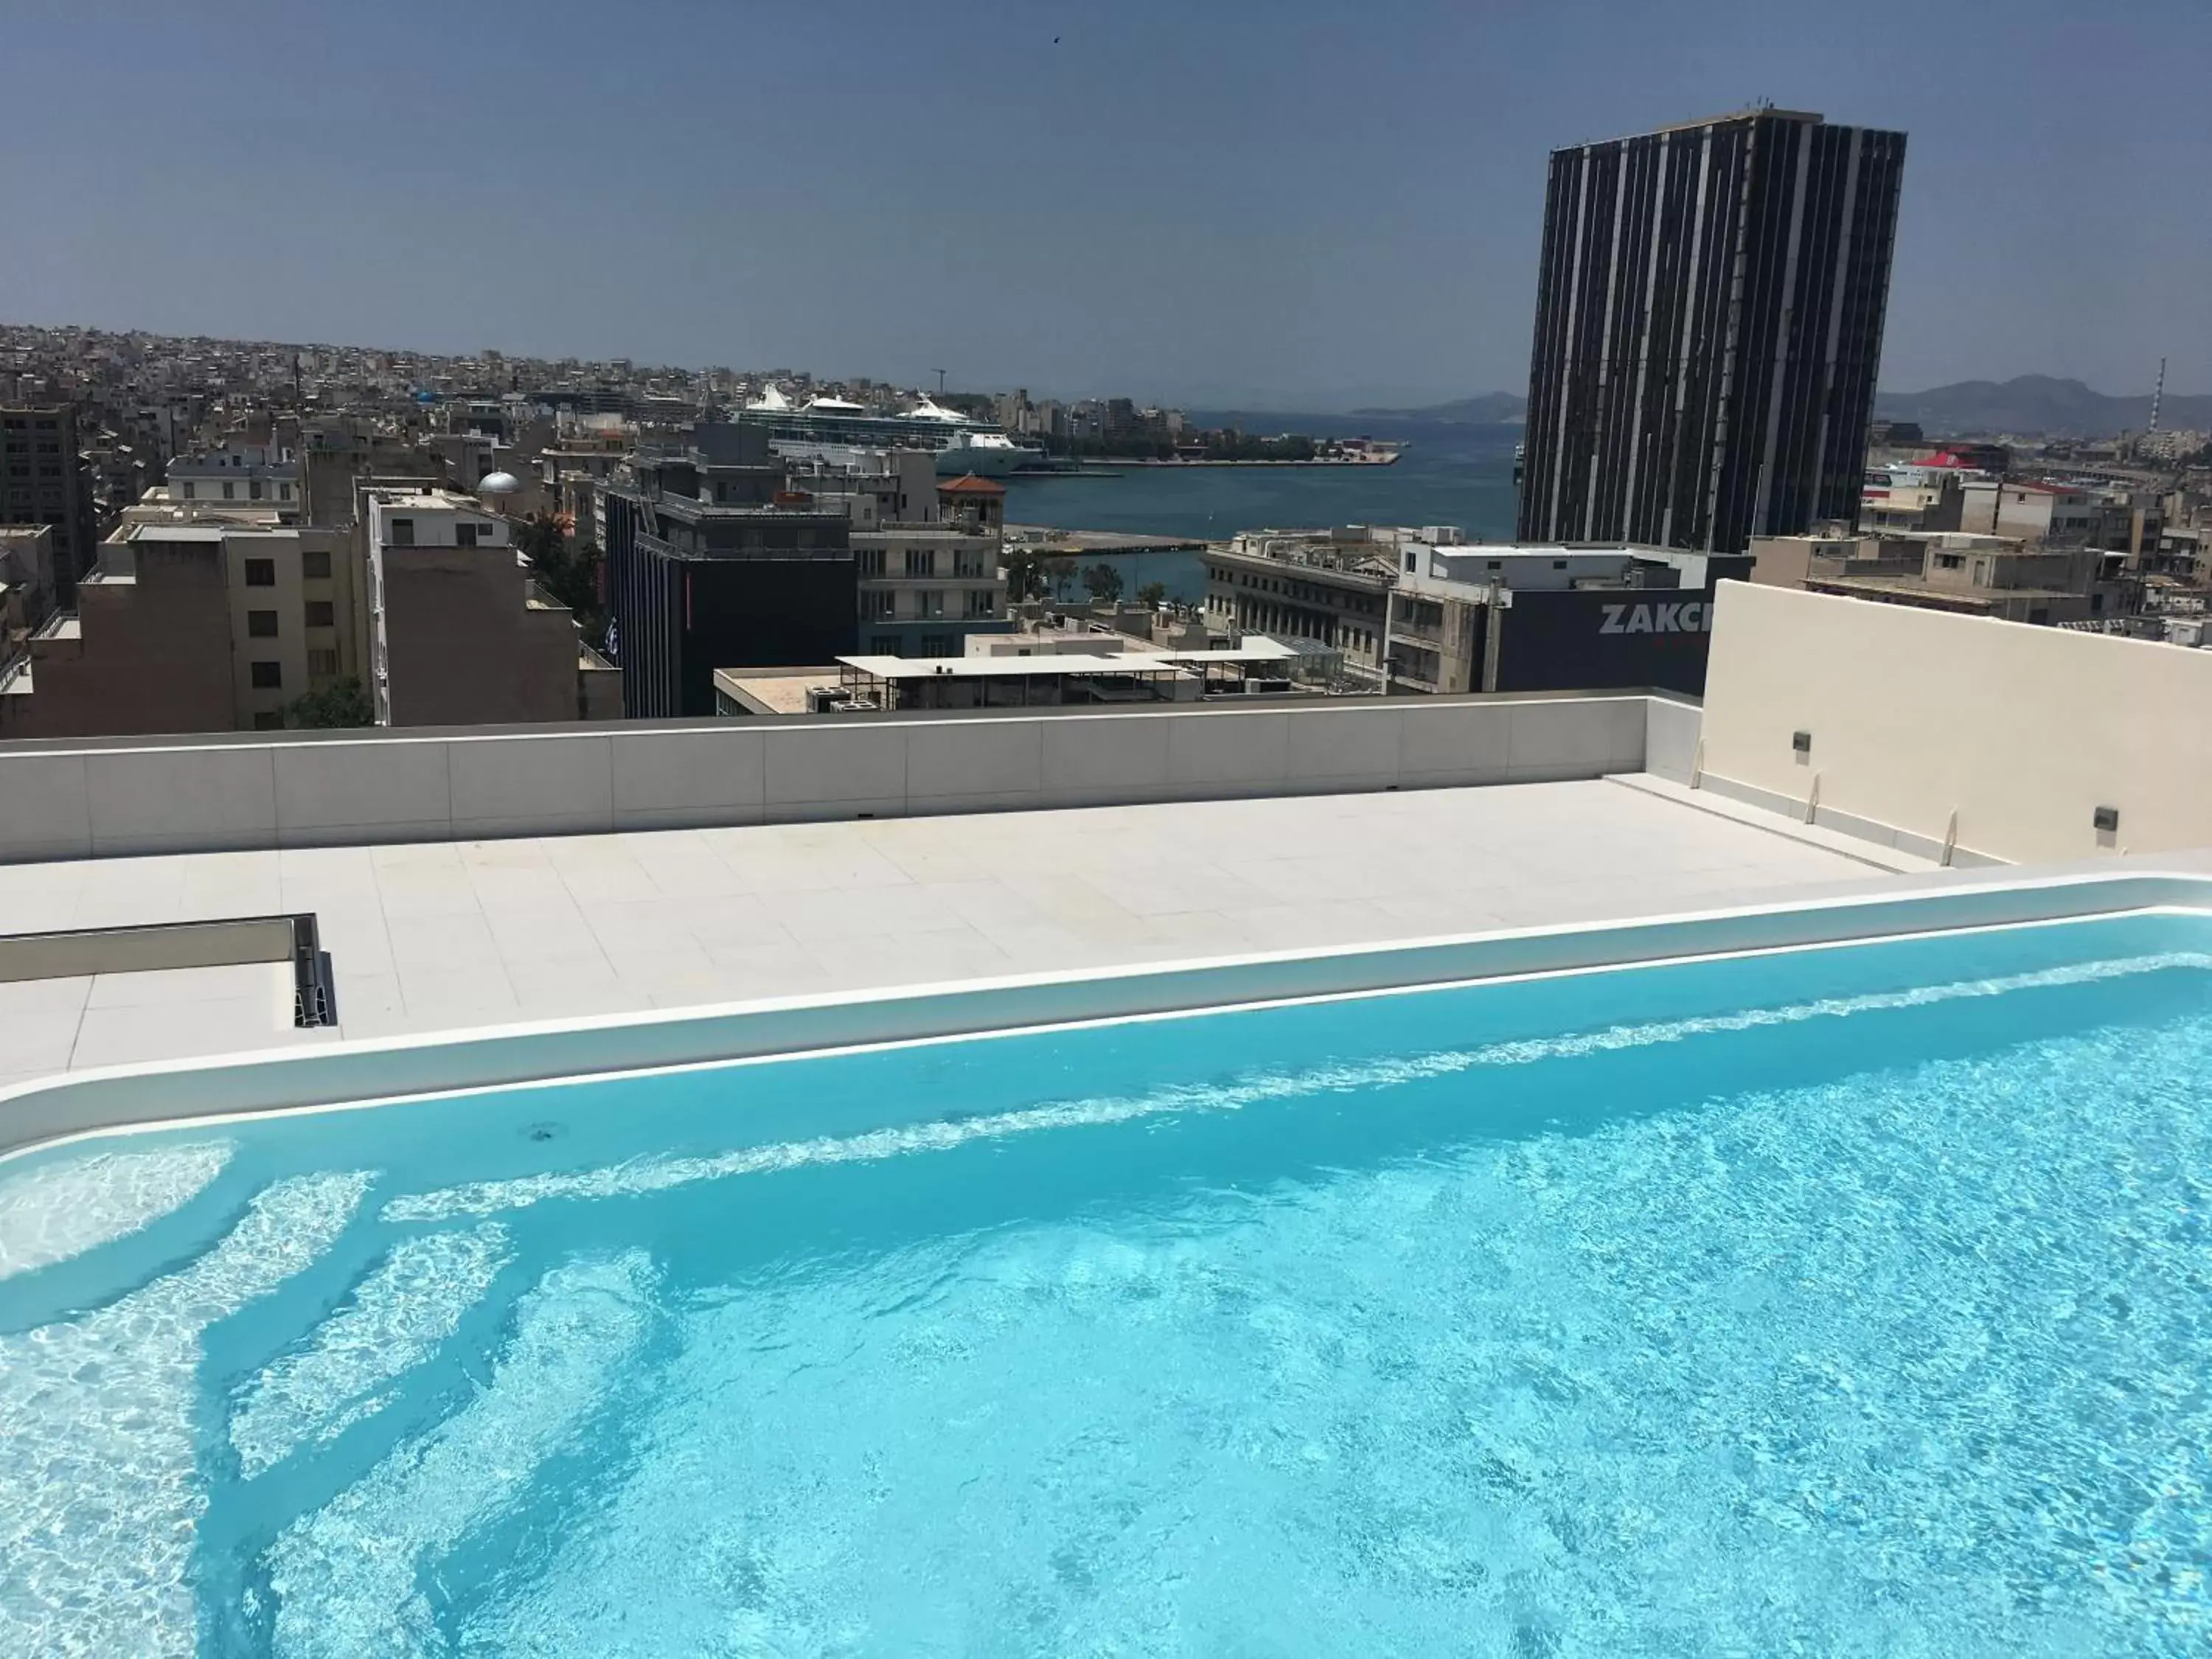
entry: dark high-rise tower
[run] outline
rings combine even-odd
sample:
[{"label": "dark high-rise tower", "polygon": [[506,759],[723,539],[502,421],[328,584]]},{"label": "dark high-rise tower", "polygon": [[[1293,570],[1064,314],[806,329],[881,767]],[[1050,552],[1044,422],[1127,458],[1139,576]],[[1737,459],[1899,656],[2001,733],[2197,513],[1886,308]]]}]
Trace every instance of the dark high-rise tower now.
[{"label": "dark high-rise tower", "polygon": [[1762,108],[1632,137],[1555,150],[1550,161],[1517,532],[1522,542],[1620,540],[1736,554],[1753,534],[1794,533],[1825,520],[1856,520],[1884,317],[1905,142],[1903,133],[1826,125],[1820,115]]}]

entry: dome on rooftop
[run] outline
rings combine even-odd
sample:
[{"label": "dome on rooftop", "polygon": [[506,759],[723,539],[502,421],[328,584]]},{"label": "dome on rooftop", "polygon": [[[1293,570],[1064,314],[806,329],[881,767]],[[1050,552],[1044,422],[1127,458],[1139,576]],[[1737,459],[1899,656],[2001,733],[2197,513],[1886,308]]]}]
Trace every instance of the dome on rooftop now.
[{"label": "dome on rooftop", "polygon": [[512,473],[502,471],[489,474],[481,480],[477,488],[479,495],[502,495],[514,494],[521,489],[520,481]]}]

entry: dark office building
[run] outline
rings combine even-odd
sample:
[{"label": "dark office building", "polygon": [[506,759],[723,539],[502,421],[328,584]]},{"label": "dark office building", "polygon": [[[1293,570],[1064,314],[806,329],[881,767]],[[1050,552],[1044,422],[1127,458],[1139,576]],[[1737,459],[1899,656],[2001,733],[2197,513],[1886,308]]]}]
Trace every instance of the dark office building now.
[{"label": "dark office building", "polygon": [[632,719],[714,715],[713,674],[717,668],[821,665],[857,650],[857,584],[847,517],[783,500],[785,475],[759,428],[714,424],[699,428],[683,453],[640,457],[632,463],[633,482],[606,491],[605,514],[610,613],[609,653],[622,671],[624,714]]},{"label": "dark office building", "polygon": [[1819,115],[1762,109],[1553,153],[1547,188],[1518,521],[1522,543],[1613,539],[1733,555],[1757,534],[1794,534],[1829,519],[1855,522],[1883,325],[1905,143],[1903,133],[1826,125]]},{"label": "dark office building", "polygon": [[55,598],[64,609],[73,605],[76,580],[94,562],[96,545],[90,476],[79,454],[76,410],[70,404],[0,408],[0,526],[52,526]]}]

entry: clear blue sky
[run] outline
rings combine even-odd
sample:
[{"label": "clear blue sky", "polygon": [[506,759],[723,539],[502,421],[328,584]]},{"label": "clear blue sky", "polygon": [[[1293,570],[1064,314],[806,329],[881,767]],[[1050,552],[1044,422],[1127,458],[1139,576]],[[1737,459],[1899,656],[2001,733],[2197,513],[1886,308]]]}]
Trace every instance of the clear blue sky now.
[{"label": "clear blue sky", "polygon": [[810,369],[967,386],[1282,404],[1430,399],[1523,386],[1546,156],[1552,147],[1769,100],[1911,134],[1882,384],[1893,390],[2039,370],[2143,391],[2166,353],[2176,390],[2212,392],[2212,3],[2201,0],[1877,6],[1712,0],[1480,4],[1228,3],[128,3],[0,0],[8,158],[0,167],[0,318],[227,335]]}]

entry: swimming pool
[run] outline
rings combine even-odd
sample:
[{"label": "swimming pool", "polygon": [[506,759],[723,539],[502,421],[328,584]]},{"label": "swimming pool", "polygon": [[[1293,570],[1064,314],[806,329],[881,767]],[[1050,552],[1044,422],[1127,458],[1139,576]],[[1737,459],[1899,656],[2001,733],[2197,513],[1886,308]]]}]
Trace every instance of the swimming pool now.
[{"label": "swimming pool", "polygon": [[2143,915],[924,1042],[86,1138],[0,1163],[0,1653],[813,1653],[2183,1654],[2207,1645],[2212,1471],[2212,922]]}]

